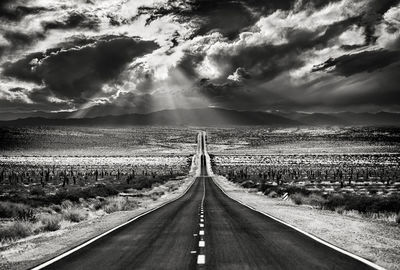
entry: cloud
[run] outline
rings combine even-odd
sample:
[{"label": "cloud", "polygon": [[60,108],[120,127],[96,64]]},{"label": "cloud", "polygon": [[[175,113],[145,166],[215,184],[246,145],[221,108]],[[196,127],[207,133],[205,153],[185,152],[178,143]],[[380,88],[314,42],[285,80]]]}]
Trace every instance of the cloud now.
[{"label": "cloud", "polygon": [[[273,0],[269,1],[249,0],[191,0],[110,0],[106,1],[56,0],[3,0],[0,4],[0,99],[9,110],[24,110],[80,110],[83,116],[90,112],[94,116],[101,113],[145,112],[168,108],[212,105],[236,109],[255,109],[332,110],[346,108],[395,108],[392,99],[397,96],[394,87],[396,79],[394,74],[399,62],[400,28],[400,0]],[[376,94],[383,91],[383,98]]]},{"label": "cloud", "polygon": [[78,48],[64,49],[57,48],[49,50],[44,53],[35,53],[27,56],[18,61],[10,63],[6,63],[4,67],[3,75],[10,76],[23,80],[33,82],[46,87],[59,98],[67,98],[82,102],[90,98],[102,89],[102,85],[116,78],[133,59],[144,55],[153,51],[158,46],[153,42],[147,41],[143,41],[133,38],[121,36],[109,39],[100,39],[96,43]]},{"label": "cloud", "polygon": [[27,15],[36,14],[40,13],[40,12],[48,10],[47,8],[43,7],[36,7],[26,6],[22,5],[24,1],[12,0],[2,0],[0,3],[0,20],[18,21],[20,20]]},{"label": "cloud", "polygon": [[93,30],[99,29],[98,28],[100,23],[99,19],[94,16],[88,16],[82,13],[73,11],[75,12],[73,12],[69,13],[64,20],[58,21],[60,20],[54,21],[48,21],[42,22],[42,25],[45,31],[47,30],[58,29],[85,28]]},{"label": "cloud", "polygon": [[321,64],[314,67],[313,70],[314,72],[319,71],[327,71],[335,73],[341,75],[346,76],[350,76],[357,73],[366,72],[372,72],[376,70],[379,70],[393,63],[400,61],[400,51],[376,50],[374,51],[365,51],[360,53],[354,54],[349,54],[341,56],[337,58],[330,58],[325,62]]}]

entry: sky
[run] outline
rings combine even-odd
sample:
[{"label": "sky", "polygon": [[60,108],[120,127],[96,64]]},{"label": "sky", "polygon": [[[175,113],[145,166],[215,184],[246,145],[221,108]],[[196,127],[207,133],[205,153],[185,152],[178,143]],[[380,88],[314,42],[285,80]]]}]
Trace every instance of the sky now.
[{"label": "sky", "polygon": [[353,111],[357,112],[400,111],[400,0],[225,0],[0,0],[0,120],[41,112],[78,117],[90,117],[109,114],[146,113],[165,109],[215,107],[240,110],[321,112]]}]

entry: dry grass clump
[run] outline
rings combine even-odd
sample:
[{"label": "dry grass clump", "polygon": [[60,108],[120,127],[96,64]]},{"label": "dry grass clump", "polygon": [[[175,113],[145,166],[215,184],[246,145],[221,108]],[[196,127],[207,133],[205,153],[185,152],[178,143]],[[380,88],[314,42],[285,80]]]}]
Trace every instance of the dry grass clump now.
[{"label": "dry grass clump", "polygon": [[106,213],[111,213],[119,211],[127,211],[132,210],[138,207],[139,205],[137,201],[132,200],[127,197],[109,197],[108,199],[107,197],[103,203],[102,207]]},{"label": "dry grass clump", "polygon": [[59,217],[57,216],[47,216],[43,218],[42,217],[41,221],[43,225],[42,228],[43,231],[56,231],[60,229],[61,227],[61,221]]},{"label": "dry grass clump", "polygon": [[31,208],[27,205],[21,203],[5,202],[0,202],[0,218],[17,218],[24,215],[24,213],[28,212],[30,209]]},{"label": "dry grass clump", "polygon": [[0,228],[0,241],[13,240],[15,240],[26,237],[34,233],[32,223],[24,221],[15,221],[17,222],[13,222],[7,226]]},{"label": "dry grass clump", "polygon": [[321,195],[315,194],[311,194],[308,196],[301,193],[296,193],[290,196],[290,197],[295,204],[300,205],[304,204],[314,206],[322,209],[326,201]]},{"label": "dry grass clump", "polygon": [[61,207],[63,209],[69,209],[73,208],[74,204],[69,200],[64,200],[63,202],[62,200]]},{"label": "dry grass clump", "polygon": [[83,209],[73,208],[71,208],[64,211],[62,215],[64,220],[65,220],[77,223],[87,219],[87,214],[85,210]]}]

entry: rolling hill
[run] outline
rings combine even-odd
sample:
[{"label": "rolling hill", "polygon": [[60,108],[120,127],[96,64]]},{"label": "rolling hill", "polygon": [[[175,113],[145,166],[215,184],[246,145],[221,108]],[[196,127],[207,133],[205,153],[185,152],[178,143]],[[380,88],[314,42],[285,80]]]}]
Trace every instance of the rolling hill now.
[{"label": "rolling hill", "polygon": [[355,113],[347,112],[326,114],[320,113],[300,113],[296,112],[282,113],[270,113],[258,111],[240,111],[217,108],[205,108],[203,109],[180,109],[159,111],[146,114],[135,114],[113,115],[89,118],[67,118],[57,117],[53,118],[41,117],[30,117],[7,121],[0,121],[0,126],[37,126],[44,125],[67,126],[125,126],[148,125],[155,125],[216,126],[250,126],[254,125],[277,126],[400,126],[400,113],[394,113],[383,112],[375,113]]}]

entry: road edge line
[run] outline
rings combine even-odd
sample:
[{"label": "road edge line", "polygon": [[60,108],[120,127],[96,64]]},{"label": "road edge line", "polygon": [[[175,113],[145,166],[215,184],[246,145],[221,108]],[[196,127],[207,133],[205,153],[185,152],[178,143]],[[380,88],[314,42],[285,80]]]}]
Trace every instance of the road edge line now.
[{"label": "road edge line", "polygon": [[99,235],[92,238],[77,246],[66,251],[61,254],[38,265],[28,269],[35,270],[39,270],[44,268],[62,259],[83,248],[118,229],[127,225],[140,218],[165,206],[179,199],[184,196],[193,185],[197,177],[193,176],[194,179],[190,185],[186,189],[182,194],[175,198],[163,203],[156,207],[148,210],[140,214],[121,224]]},{"label": "road edge line", "polygon": [[246,204],[240,200],[234,198],[225,192],[223,188],[214,179],[215,175],[214,177],[211,177],[213,181],[217,186],[226,196],[235,201],[252,210],[268,217],[284,225],[289,227],[318,242],[341,253],[359,261],[375,269],[380,270],[386,270],[385,268],[378,265],[368,260],[350,252],[343,249],[324,240],[312,234],[302,230],[282,220],[262,211],[258,210],[255,208],[251,206]]}]

